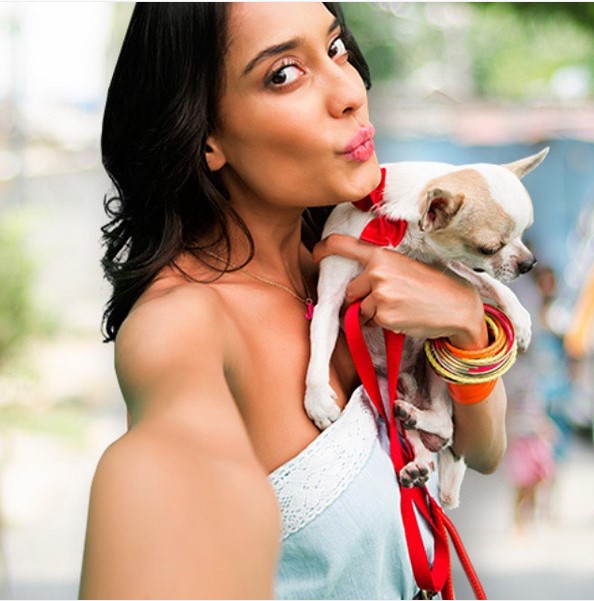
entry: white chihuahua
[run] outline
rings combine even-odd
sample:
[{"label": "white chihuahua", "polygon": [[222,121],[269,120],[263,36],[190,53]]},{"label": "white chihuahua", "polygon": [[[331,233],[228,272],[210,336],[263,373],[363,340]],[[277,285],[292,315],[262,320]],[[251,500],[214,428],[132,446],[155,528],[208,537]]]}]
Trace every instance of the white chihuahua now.
[{"label": "white chihuahua", "polygon": [[[382,165],[387,170],[382,205],[374,211],[361,211],[350,203],[336,206],[324,227],[323,238],[335,232],[359,237],[368,222],[380,214],[391,220],[404,219],[408,224],[407,231],[396,251],[421,261],[446,267],[473,283],[483,298],[492,300],[508,315],[514,326],[519,350],[526,350],[531,338],[531,317],[510,289],[504,285],[532,268],[536,261],[520,238],[533,221],[531,198],[519,179],[538,166],[549,152],[547,148],[537,154],[506,165],[476,164],[461,166],[431,162],[402,162]],[[398,475],[402,486],[422,486],[435,468],[432,451],[441,451],[439,458],[439,496],[444,506],[451,508],[459,504],[459,492],[465,469],[465,462],[456,458],[449,448],[453,435],[452,404],[445,382],[430,369],[422,351],[423,341],[406,336],[403,350],[395,412],[408,430],[415,457]],[[305,410],[318,428],[325,429],[341,415],[329,382],[329,365],[339,331],[339,315],[348,283],[363,270],[357,261],[334,255],[321,260],[318,288],[318,301],[311,325],[311,355],[306,381]],[[376,370],[382,375],[386,372],[383,340],[380,328],[367,328],[366,338]]]}]

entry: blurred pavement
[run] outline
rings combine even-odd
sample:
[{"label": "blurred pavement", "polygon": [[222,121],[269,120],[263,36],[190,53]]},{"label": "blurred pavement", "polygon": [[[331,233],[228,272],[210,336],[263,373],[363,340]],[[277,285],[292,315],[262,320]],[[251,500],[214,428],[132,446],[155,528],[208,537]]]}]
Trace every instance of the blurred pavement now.
[{"label": "blurred pavement", "polygon": [[4,514],[6,519],[3,545],[7,560],[8,586],[0,596],[5,599],[76,599],[82,559],[90,485],[96,465],[103,450],[125,431],[125,412],[122,406],[113,403],[103,408],[92,410],[89,418],[90,424],[84,446],[80,447],[44,436],[14,431],[7,442],[9,457],[0,481]]},{"label": "blurred pavement", "polygon": [[[589,439],[574,438],[565,461],[560,464],[551,502],[551,520],[539,519],[521,535],[512,529],[513,507],[513,492],[502,467],[493,475],[485,476],[469,471],[463,484],[461,507],[449,513],[460,533],[489,599],[594,599],[594,450]],[[460,569],[455,578],[457,597],[462,598],[475,598]]]}]

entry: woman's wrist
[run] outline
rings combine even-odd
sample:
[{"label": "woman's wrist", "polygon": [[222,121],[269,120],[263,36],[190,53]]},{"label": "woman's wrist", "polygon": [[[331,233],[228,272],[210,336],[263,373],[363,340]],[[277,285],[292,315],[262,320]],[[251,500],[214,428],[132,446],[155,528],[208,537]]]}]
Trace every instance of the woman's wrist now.
[{"label": "woman's wrist", "polygon": [[469,350],[477,350],[485,348],[489,342],[489,338],[488,331],[484,316],[484,310],[482,301],[478,298],[478,303],[474,303],[474,306],[465,314],[461,310],[460,314],[462,321],[458,327],[457,332],[451,334],[448,338],[452,345],[460,349]]},{"label": "woman's wrist", "polygon": [[424,347],[426,355],[434,371],[447,382],[452,398],[462,404],[475,404],[487,398],[492,392],[497,379],[509,370],[515,361],[517,353],[517,346],[513,326],[510,320],[500,309],[488,304],[484,304],[483,319],[488,330],[487,339],[489,343],[478,349],[464,349],[454,345],[451,340],[444,338],[426,340]]},{"label": "woman's wrist", "polygon": [[459,384],[448,382],[447,386],[451,396],[454,401],[460,404],[467,405],[475,405],[485,400],[493,391],[499,379],[498,378],[488,382],[473,384]]}]

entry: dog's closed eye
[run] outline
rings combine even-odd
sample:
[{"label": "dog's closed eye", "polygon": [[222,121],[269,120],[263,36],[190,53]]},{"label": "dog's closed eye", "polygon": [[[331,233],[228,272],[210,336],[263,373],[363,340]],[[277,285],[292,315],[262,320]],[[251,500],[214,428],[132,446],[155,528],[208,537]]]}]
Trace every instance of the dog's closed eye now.
[{"label": "dog's closed eye", "polygon": [[479,247],[478,250],[479,253],[486,256],[491,256],[497,253],[500,249],[501,248],[483,247]]}]

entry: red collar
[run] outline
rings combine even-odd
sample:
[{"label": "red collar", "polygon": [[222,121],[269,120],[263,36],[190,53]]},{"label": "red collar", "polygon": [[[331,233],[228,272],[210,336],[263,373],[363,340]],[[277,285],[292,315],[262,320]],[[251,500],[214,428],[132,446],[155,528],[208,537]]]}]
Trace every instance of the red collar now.
[{"label": "red collar", "polygon": [[[406,232],[407,226],[407,222],[403,220],[391,220],[384,216],[378,215],[369,222],[360,235],[360,239],[366,242],[382,246],[389,246],[396,248],[400,243]],[[358,209],[367,212],[373,209],[378,210],[382,204],[384,192],[386,175],[386,169],[381,166],[381,179],[379,184],[369,195],[362,199],[353,203]]]},{"label": "red collar", "polygon": [[369,195],[353,203],[357,208],[363,211],[368,211],[373,208],[379,208],[383,199],[384,189],[385,187],[386,171],[385,167],[381,167],[381,179],[379,185],[375,189],[371,191]]}]

